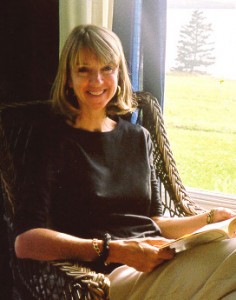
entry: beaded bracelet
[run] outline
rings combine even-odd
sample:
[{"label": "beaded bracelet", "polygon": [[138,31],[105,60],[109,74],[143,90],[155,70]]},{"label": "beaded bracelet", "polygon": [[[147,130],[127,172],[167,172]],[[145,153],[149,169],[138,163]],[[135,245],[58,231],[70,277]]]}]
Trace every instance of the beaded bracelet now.
[{"label": "beaded bracelet", "polygon": [[214,210],[213,209],[208,213],[207,218],[207,224],[209,224],[213,223],[214,214]]},{"label": "beaded bracelet", "polygon": [[98,241],[97,239],[93,239],[92,242],[93,248],[96,252],[101,260],[105,265],[109,265],[106,262],[107,259],[109,255],[109,249],[110,251],[109,245],[111,238],[110,234],[106,233],[105,235],[104,233],[103,244],[103,249],[101,252],[100,249],[98,246]]},{"label": "beaded bracelet", "polygon": [[107,259],[109,255],[109,251],[110,249],[109,244],[111,240],[111,238],[110,234],[106,233],[105,232],[103,240],[104,244],[103,246],[103,250],[101,254],[101,258],[105,265],[109,265],[106,262]]}]

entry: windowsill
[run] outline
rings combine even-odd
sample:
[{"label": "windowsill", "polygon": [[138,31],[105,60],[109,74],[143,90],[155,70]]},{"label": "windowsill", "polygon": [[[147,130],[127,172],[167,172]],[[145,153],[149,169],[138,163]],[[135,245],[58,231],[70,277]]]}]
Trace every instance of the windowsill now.
[{"label": "windowsill", "polygon": [[236,195],[227,194],[203,190],[192,188],[186,188],[191,198],[196,204],[204,209],[209,210],[216,207],[224,207],[236,210]]}]

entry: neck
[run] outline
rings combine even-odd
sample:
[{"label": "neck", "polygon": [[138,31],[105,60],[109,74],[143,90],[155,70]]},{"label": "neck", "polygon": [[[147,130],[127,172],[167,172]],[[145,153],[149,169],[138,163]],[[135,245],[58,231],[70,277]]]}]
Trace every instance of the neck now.
[{"label": "neck", "polygon": [[116,125],[116,122],[107,117],[104,113],[103,115],[91,116],[86,116],[82,115],[78,116],[73,127],[83,129],[89,131],[93,131],[106,132],[110,131],[114,129]]}]

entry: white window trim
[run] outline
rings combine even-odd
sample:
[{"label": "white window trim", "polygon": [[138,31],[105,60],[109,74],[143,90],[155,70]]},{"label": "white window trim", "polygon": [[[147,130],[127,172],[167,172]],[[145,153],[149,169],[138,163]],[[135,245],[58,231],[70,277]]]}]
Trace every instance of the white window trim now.
[{"label": "white window trim", "polygon": [[207,210],[209,210],[218,207],[224,207],[232,209],[236,211],[236,195],[227,194],[197,189],[191,188],[186,188],[192,200],[199,206]]}]

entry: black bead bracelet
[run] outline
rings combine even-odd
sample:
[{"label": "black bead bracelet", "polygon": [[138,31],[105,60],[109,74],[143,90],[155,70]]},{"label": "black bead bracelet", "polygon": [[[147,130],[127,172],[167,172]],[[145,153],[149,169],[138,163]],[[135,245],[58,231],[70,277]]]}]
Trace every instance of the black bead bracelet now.
[{"label": "black bead bracelet", "polygon": [[109,255],[109,251],[110,249],[109,244],[111,240],[111,238],[110,234],[106,233],[105,232],[103,239],[104,244],[103,245],[103,250],[101,254],[100,259],[105,263],[103,264],[107,265],[106,262],[107,259]]}]

